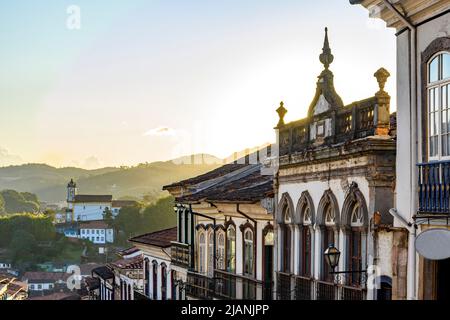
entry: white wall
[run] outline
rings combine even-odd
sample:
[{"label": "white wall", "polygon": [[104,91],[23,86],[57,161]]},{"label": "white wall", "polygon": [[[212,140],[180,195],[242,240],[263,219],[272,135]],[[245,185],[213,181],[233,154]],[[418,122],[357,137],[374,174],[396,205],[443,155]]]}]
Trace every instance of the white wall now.
[{"label": "white wall", "polygon": [[111,202],[107,202],[103,203],[74,203],[74,217],[75,221],[79,220],[82,221],[103,220],[103,215],[106,207],[111,208]]}]

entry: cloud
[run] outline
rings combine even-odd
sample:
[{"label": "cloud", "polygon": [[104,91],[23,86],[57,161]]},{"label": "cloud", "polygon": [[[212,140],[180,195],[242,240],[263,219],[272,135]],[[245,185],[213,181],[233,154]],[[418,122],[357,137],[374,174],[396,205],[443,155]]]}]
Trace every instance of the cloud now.
[{"label": "cloud", "polygon": [[146,131],[143,135],[146,136],[176,136],[177,134],[176,130],[168,127],[162,126]]},{"label": "cloud", "polygon": [[0,166],[5,166],[21,164],[23,162],[20,156],[11,154],[7,149],[0,146]]},{"label": "cloud", "polygon": [[102,167],[102,163],[101,162],[97,157],[93,156],[92,156],[85,159],[82,165],[83,168],[88,169],[97,169]]}]

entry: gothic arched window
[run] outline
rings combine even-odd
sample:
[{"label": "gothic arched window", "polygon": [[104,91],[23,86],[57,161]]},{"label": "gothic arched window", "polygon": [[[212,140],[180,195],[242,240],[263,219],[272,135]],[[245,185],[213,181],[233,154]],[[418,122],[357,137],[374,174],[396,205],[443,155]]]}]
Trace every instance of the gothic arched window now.
[{"label": "gothic arched window", "polygon": [[214,273],[214,233],[211,229],[208,234],[208,255],[207,260],[208,258],[207,264],[208,268],[207,273],[208,271],[208,276],[212,277]]},{"label": "gothic arched window", "polygon": [[227,229],[226,234],[226,252],[227,258],[226,256],[227,271],[233,273],[237,272],[236,271],[236,229],[234,225],[230,224]]},{"label": "gothic arched window", "polygon": [[166,300],[167,298],[167,267],[165,263],[164,262],[161,266],[161,300]]},{"label": "gothic arched window", "polygon": [[291,253],[292,235],[291,224],[292,220],[291,217],[291,213],[288,206],[284,207],[283,215],[282,236],[282,271],[287,273],[291,273]]},{"label": "gothic arched window", "polygon": [[205,232],[201,231],[199,234],[199,254],[198,265],[198,269],[200,273],[205,273],[206,271],[206,239]]},{"label": "gothic arched window", "polygon": [[144,260],[144,269],[145,273],[144,278],[144,294],[148,296],[150,296],[150,265],[149,260],[150,259],[146,258]]},{"label": "gothic arched window", "polygon": [[223,231],[219,231],[217,234],[217,268],[220,270],[224,270],[225,268],[225,234]]},{"label": "gothic arched window", "polygon": [[249,228],[248,228],[244,230],[244,274],[247,275],[253,276],[254,270],[254,248],[253,231]]}]

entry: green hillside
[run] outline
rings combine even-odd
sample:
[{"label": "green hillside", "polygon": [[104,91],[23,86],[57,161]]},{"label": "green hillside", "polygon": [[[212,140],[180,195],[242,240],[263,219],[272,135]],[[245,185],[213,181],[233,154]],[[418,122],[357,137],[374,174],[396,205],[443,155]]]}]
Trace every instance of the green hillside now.
[{"label": "green hillside", "polygon": [[[56,168],[43,164],[30,164],[0,168],[0,189],[12,189],[22,192],[30,192],[36,194],[41,201],[52,202],[64,201],[66,197],[66,186],[71,177],[75,180],[80,194],[112,194],[114,198],[142,199],[144,195],[149,195],[151,200],[165,195],[160,188],[164,185],[204,173],[219,167],[218,159],[211,156],[205,155],[205,164],[176,164],[180,161],[157,162],[146,164],[141,164],[133,167],[105,168],[94,170],[88,170],[77,168]],[[213,162],[217,164],[207,164]]]}]

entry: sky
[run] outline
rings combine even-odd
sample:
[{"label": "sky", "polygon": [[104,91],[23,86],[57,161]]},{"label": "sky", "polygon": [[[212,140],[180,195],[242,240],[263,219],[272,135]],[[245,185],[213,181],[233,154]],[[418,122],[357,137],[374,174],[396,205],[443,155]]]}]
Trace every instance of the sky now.
[{"label": "sky", "polygon": [[[323,68],[319,61],[324,35],[324,28],[328,26],[330,45],[335,59],[330,68],[334,73],[336,90],[346,104],[372,96],[379,89],[373,73],[381,66],[392,72],[385,89],[395,97],[395,30],[387,29],[381,20],[370,19],[364,7],[350,5],[349,1],[323,0],[87,0],[0,0],[0,166],[24,163],[47,163],[54,166],[76,166],[91,169],[104,166],[134,165],[139,163],[166,160],[191,153],[207,153],[223,158],[237,151],[275,141],[274,127],[278,121],[275,111],[282,100],[288,110],[285,120],[292,121],[304,117],[315,92],[317,77]],[[394,97],[390,109],[396,110]]]}]

